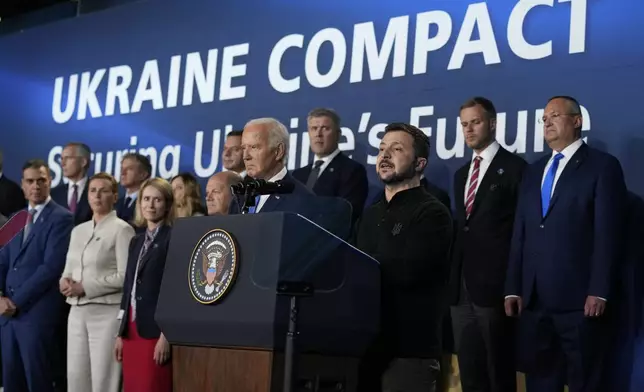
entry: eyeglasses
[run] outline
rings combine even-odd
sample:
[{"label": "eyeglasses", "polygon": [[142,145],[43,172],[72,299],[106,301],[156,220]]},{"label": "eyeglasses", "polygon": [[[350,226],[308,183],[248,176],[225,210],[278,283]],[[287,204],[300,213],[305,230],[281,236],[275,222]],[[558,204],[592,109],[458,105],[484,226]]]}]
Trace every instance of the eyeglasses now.
[{"label": "eyeglasses", "polygon": [[538,119],[538,123],[542,125],[549,121],[548,120],[552,121],[556,121],[559,117],[564,116],[573,116],[580,115],[577,113],[568,113],[562,114],[554,113],[548,116],[544,115],[542,118]]}]

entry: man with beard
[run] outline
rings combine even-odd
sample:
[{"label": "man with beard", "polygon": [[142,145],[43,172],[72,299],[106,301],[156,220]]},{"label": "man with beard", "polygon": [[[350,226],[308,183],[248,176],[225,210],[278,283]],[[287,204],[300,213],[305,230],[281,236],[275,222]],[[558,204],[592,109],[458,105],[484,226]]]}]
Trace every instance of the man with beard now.
[{"label": "man with beard", "polygon": [[416,127],[401,123],[387,125],[381,142],[376,166],[378,175],[385,186],[383,198],[366,210],[358,225],[356,240],[357,247],[381,262],[381,333],[361,361],[358,391],[372,392],[376,391],[419,392],[435,391],[440,370],[442,317],[445,312],[444,301],[444,291],[449,274],[449,258],[453,229],[450,213],[444,205],[420,186],[420,179],[428,161],[430,142],[427,136]]}]

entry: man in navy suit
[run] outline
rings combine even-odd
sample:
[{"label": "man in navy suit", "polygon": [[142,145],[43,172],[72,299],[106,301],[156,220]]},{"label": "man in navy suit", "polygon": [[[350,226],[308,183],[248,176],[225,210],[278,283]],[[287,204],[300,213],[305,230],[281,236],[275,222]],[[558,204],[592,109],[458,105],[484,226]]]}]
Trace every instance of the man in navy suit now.
[{"label": "man in navy suit", "polygon": [[49,198],[51,178],[47,164],[41,160],[33,160],[26,163],[23,168],[22,186],[29,203],[28,210],[30,216],[25,229],[0,251],[0,335],[3,364],[4,389],[9,391],[47,392],[56,390],[54,375],[54,363],[61,360],[58,356],[56,333],[64,301],[58,290],[58,281],[64,269],[71,231],[74,225],[72,213]]},{"label": "man in navy suit", "polygon": [[[280,211],[298,212],[305,208],[307,198],[315,196],[306,186],[298,181],[289,174],[286,167],[289,149],[289,135],[285,126],[277,120],[272,118],[260,118],[249,121],[245,126],[242,135],[242,141],[243,157],[247,176],[253,179],[264,180],[271,182],[281,181],[294,184],[294,189],[291,194],[279,195],[261,195],[256,198],[255,205],[250,208],[249,213]],[[239,213],[241,205],[234,199],[230,208],[230,213]]]},{"label": "man in navy suit", "polygon": [[364,166],[348,157],[340,151],[338,144],[341,134],[340,118],[336,112],[330,109],[320,108],[312,110],[308,115],[307,123],[311,149],[315,155],[313,163],[293,171],[293,177],[305,184],[318,196],[337,197],[345,199],[352,205],[352,223],[354,223],[362,213],[368,192],[368,182],[366,170]]},{"label": "man in navy suit", "polygon": [[545,139],[553,152],[528,167],[524,174],[518,201],[507,275],[505,309],[508,316],[519,316],[519,341],[527,358],[531,360],[526,366],[526,380],[528,392],[561,392],[566,382],[571,392],[599,392],[606,344],[608,321],[604,311],[609,310],[616,268],[622,256],[627,200],[627,191],[621,166],[616,158],[586,145],[581,139],[582,115],[579,103],[572,97],[558,96],[549,100],[542,119]]},{"label": "man in navy suit", "polygon": [[75,225],[83,223],[92,219],[92,212],[88,202],[87,193],[88,177],[88,173],[91,161],[91,150],[86,144],[73,142],[66,145],[61,154],[61,164],[64,177],[68,180],[67,184],[62,183],[51,190],[51,198],[58,204],[68,208],[74,216]]},{"label": "man in navy suit", "polygon": [[144,182],[151,176],[152,171],[152,167],[148,157],[138,153],[129,153],[124,155],[121,162],[120,181],[121,186],[125,189],[125,195],[119,198],[115,207],[118,217],[127,222],[131,222],[135,217],[135,208],[139,190]]}]

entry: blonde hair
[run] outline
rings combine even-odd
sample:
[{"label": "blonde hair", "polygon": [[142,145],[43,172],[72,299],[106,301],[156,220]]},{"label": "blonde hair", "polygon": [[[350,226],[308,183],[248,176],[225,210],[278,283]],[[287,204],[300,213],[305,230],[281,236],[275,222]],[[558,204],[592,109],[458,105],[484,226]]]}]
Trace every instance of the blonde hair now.
[{"label": "blonde hair", "polygon": [[167,226],[171,226],[176,218],[176,209],[173,192],[171,185],[167,180],[160,178],[150,178],[143,183],[138,193],[136,203],[134,224],[139,227],[143,227],[147,226],[147,220],[143,217],[141,209],[141,202],[144,190],[148,187],[152,187],[159,191],[163,196],[165,200],[166,210],[163,217],[163,224]]},{"label": "blonde hair", "polygon": [[177,179],[181,179],[184,185],[184,196],[183,200],[175,200],[177,214],[181,208],[185,212],[187,217],[193,216],[196,213],[205,213],[205,210],[202,204],[202,199],[200,186],[196,178],[191,173],[182,173],[170,179],[170,185]]}]

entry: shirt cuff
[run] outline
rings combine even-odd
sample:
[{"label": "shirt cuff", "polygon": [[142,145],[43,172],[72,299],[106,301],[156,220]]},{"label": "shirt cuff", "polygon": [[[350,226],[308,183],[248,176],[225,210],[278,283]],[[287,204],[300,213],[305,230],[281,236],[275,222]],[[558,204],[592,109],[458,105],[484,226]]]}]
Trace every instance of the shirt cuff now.
[{"label": "shirt cuff", "polygon": [[506,294],[505,299],[512,298],[520,298],[520,296],[516,295],[507,295]]}]

